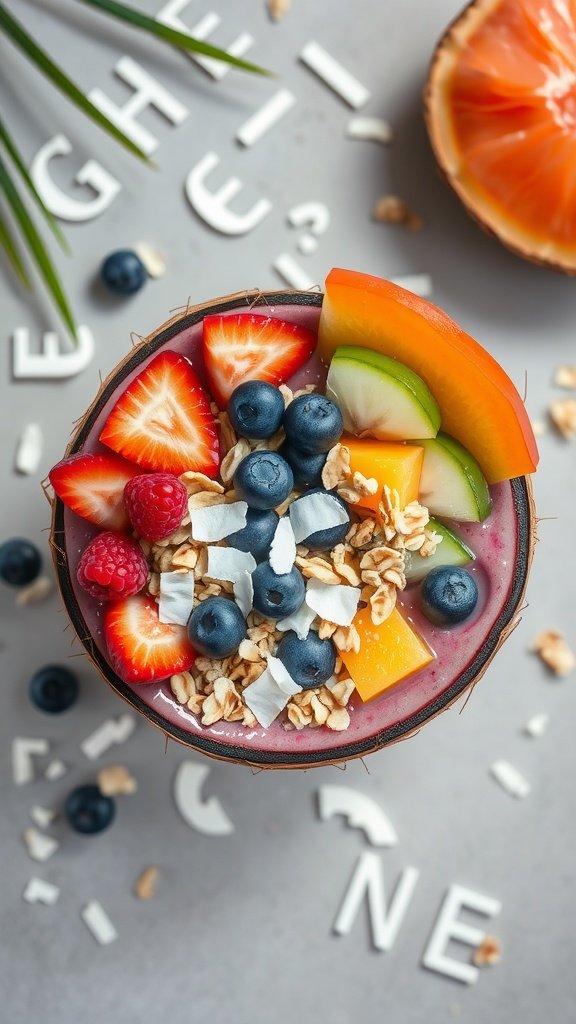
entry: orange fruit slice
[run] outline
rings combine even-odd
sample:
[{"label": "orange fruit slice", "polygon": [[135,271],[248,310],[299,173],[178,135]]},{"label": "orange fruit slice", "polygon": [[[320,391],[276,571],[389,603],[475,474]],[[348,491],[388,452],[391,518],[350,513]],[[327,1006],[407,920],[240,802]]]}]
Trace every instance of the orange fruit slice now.
[{"label": "orange fruit slice", "polygon": [[576,3],[572,0],[476,0],[458,17],[439,43],[431,66],[425,96],[427,126],[436,157],[450,183],[472,215],[504,243],[523,257],[576,274],[576,177],[573,170],[576,157]]}]

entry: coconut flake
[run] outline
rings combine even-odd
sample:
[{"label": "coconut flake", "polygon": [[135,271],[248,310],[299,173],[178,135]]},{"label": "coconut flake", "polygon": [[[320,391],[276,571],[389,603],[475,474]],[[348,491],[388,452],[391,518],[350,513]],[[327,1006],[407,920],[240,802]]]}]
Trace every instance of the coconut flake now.
[{"label": "coconut flake", "polygon": [[43,448],[43,434],[40,425],[36,423],[28,423],[25,427],[18,441],[15,457],[15,468],[17,472],[23,475],[33,475],[37,470],[42,456]]},{"label": "coconut flake", "polygon": [[24,830],[23,839],[31,858],[38,861],[46,861],[55,853],[59,846],[58,841],[53,837],[45,834],[34,828]]},{"label": "coconut flake", "polygon": [[357,828],[363,831],[367,839],[373,846],[390,847],[397,845],[398,836],[394,827],[378,803],[367,795],[351,788],[337,785],[325,784],[318,788],[318,804],[320,820],[326,821],[337,815],[343,815],[349,827]]},{"label": "coconut flake", "polygon": [[251,573],[246,572],[238,580],[233,583],[233,589],[234,599],[246,618],[252,609],[254,591]]},{"label": "coconut flake", "polygon": [[160,623],[186,625],[193,609],[194,589],[194,572],[187,572],[174,571],[160,573],[159,590],[159,603],[158,607],[159,619]]},{"label": "coconut flake", "polygon": [[290,573],[295,561],[296,555],[296,543],[290,519],[287,515],[280,518],[275,531],[270,550],[269,559],[270,564],[273,570],[276,574],[281,575]]},{"label": "coconut flake", "polygon": [[490,772],[495,779],[508,794],[519,799],[525,798],[530,792],[531,786],[521,773],[514,766],[505,760],[500,760],[493,763],[490,768]]},{"label": "coconut flake", "polygon": [[316,579],[309,579],[307,586],[305,599],[308,606],[324,620],[343,626],[350,626],[356,613],[361,592],[360,588],[343,585],[330,585]]},{"label": "coconut flake", "polygon": [[114,941],[118,936],[116,929],[100,903],[95,900],[91,900],[81,911],[81,915],[84,922],[93,936],[100,945],[107,945]]},{"label": "coconut flake", "polygon": [[32,877],[28,882],[22,894],[22,898],[30,904],[41,903],[50,906],[55,904],[60,894],[60,888],[52,883],[36,877]]},{"label": "coconut flake", "polygon": [[235,583],[243,579],[246,573],[251,574],[256,568],[257,564],[252,554],[248,552],[244,552],[232,547],[207,547],[208,563],[205,576],[213,580],[230,582]]},{"label": "coconut flake", "polygon": [[173,793],[176,806],[182,818],[188,826],[206,835],[225,835],[234,832],[234,826],[217,797],[213,795],[203,798],[202,793],[204,782],[212,769],[208,766],[190,760],[181,762],[176,772],[174,779]]},{"label": "coconut flake", "polygon": [[15,737],[12,743],[12,762],[13,780],[16,785],[22,785],[31,782],[34,778],[33,755],[44,755],[48,753],[49,749],[49,741],[43,738],[29,738]]},{"label": "coconut flake", "polygon": [[190,508],[191,526],[191,534],[193,539],[197,541],[212,542],[222,540],[231,534],[243,529],[246,525],[246,515],[248,508],[247,502],[242,501],[227,504],[223,503],[209,506]]},{"label": "coconut flake", "polygon": [[389,123],[382,118],[378,117],[359,116],[351,119],[348,123],[346,130],[346,137],[354,139],[358,139],[366,141],[375,141],[383,144],[387,144],[391,142],[393,137],[392,129]]},{"label": "coconut flake", "polygon": [[127,712],[116,720],[112,719],[106,720],[80,744],[82,751],[90,760],[96,760],[112,746],[126,741],[135,729],[135,717]]},{"label": "coconut flake", "polygon": [[23,607],[39,603],[47,599],[53,591],[53,583],[50,577],[46,576],[40,576],[31,583],[19,589],[15,598],[15,603],[17,607]]},{"label": "coconut flake", "polygon": [[281,660],[269,654],[267,657],[267,666],[273,678],[282,692],[290,696],[297,692],[301,691],[302,687],[296,683],[289,673],[284,664]]},{"label": "coconut flake", "polygon": [[43,829],[48,828],[56,816],[56,812],[52,809],[43,807],[39,805],[35,805],[30,810],[30,816],[37,826]]},{"label": "coconut flake", "polygon": [[307,638],[311,626],[316,616],[315,611],[309,607],[305,600],[298,610],[290,615],[276,622],[276,626],[279,631],[284,632],[291,630],[295,632],[299,639],[303,640]]},{"label": "coconut flake", "polygon": [[542,736],[548,726],[549,716],[547,713],[540,713],[531,717],[525,724],[523,732],[533,738],[538,738]]},{"label": "coconut flake", "polygon": [[56,758],[51,761],[44,772],[44,778],[49,781],[57,781],[67,773],[67,765],[60,759]]},{"label": "coconut flake", "polygon": [[147,242],[139,242],[134,245],[134,250],[142,262],[148,274],[152,278],[158,278],[164,275],[166,271],[166,260],[164,254]]},{"label": "coconut flake", "polygon": [[290,521],[296,543],[300,543],[314,533],[326,530],[348,523],[349,519],[348,513],[334,496],[323,492],[309,493],[291,503],[289,510]]},{"label": "coconut flake", "polygon": [[[268,666],[255,682],[250,684],[243,691],[243,696],[246,703],[255,716],[260,725],[267,729],[275,719],[286,706],[292,694],[286,692],[278,684]],[[296,688],[293,693],[298,692],[302,689],[293,684]]]},{"label": "coconut flake", "polygon": [[362,84],[341,64],[322,47],[313,40],[305,45],[299,55],[300,60],[351,107],[357,109],[364,105],[370,97],[370,91]]}]

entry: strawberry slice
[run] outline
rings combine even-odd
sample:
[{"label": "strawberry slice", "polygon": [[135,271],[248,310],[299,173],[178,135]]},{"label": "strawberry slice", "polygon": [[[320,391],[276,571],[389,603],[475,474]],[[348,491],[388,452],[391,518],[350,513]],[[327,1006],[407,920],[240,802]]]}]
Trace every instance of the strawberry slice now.
[{"label": "strawberry slice", "polygon": [[219,464],[219,451],[216,424],[210,409],[209,399],[198,378],[187,359],[175,352],[169,350],[159,353],[128,386],[117,402],[108,418],[99,439],[115,451],[146,469],[168,472],[178,475],[189,470],[201,471],[212,478],[217,475]]},{"label": "strawberry slice", "polygon": [[160,623],[156,602],[148,595],[139,594],[110,604],[105,610],[104,631],[110,664],[119,677],[125,682],[133,684],[142,684],[164,679],[174,674],[189,670],[195,659],[196,653],[190,643],[185,626]]},{"label": "strawberry slice", "polygon": [[131,527],[124,504],[123,494],[126,483],[140,473],[140,468],[115,455],[80,453],[64,459],[52,468],[49,473],[49,478],[56,495],[76,514],[108,530],[123,531]]},{"label": "strawberry slice", "polygon": [[266,381],[276,386],[282,384],[308,360],[316,347],[316,337],[311,331],[301,326],[275,318],[246,313],[227,316],[216,315],[205,317],[203,323],[203,352],[206,375],[212,395],[221,408],[225,408],[234,389],[243,381],[256,379]]}]

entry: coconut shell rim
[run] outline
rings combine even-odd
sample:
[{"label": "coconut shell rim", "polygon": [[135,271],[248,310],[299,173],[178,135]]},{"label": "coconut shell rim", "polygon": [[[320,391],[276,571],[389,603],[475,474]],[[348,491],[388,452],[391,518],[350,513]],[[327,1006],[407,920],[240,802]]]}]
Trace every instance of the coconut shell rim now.
[{"label": "coconut shell rim", "polygon": [[[115,674],[93,641],[76,599],[68,570],[65,551],[57,539],[64,536],[64,503],[57,497],[51,498],[52,512],[50,542],[55,572],[64,606],[77,636],[90,660],[103,679],[118,696],[170,739],[213,758],[258,769],[303,769],[341,763],[365,756],[416,734],[423,725],[447,709],[468,691],[468,697],[518,622],[535,548],[537,520],[530,477],[518,477],[510,480],[518,526],[518,555],[509,596],[504,607],[474,659],[448,688],[418,711],[399,722],[366,738],[320,751],[289,752],[258,750],[221,742],[199,733],[190,733],[170,723],[141,700],[135,692]],[[103,381],[93,401],[77,425],[65,452],[65,458],[80,451],[102,407],[109,399],[123,378],[176,334],[198,323],[204,316],[236,309],[245,301],[247,309],[287,305],[322,307],[323,293],[288,290],[263,292],[256,290],[239,292],[192,307],[170,319],[136,345]]]}]

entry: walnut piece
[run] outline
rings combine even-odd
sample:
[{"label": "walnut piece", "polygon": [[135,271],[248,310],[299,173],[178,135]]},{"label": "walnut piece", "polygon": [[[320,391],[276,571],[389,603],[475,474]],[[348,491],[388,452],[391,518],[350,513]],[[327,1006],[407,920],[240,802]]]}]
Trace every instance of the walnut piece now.
[{"label": "walnut piece", "polygon": [[556,676],[563,676],[568,674],[574,669],[576,662],[574,654],[561,633],[555,630],[547,630],[538,634],[531,647]]},{"label": "walnut piece", "polygon": [[107,796],[126,795],[133,794],[137,789],[137,782],[128,769],[122,765],[110,765],[100,770],[97,776],[97,781],[98,787],[103,795]]},{"label": "walnut piece", "polygon": [[409,205],[406,201],[395,195],[387,195],[378,199],[373,210],[373,219],[380,222],[405,226],[410,230],[417,231],[423,227],[423,220]]}]

